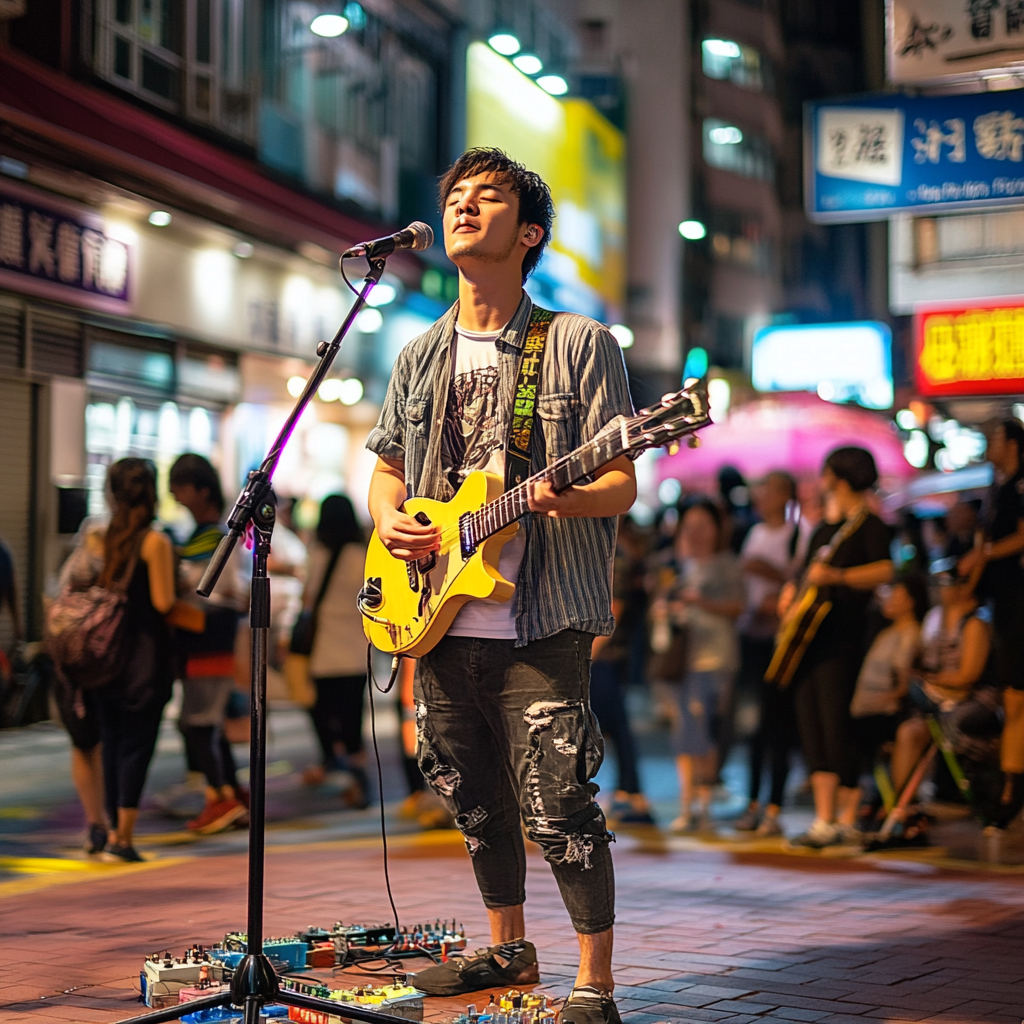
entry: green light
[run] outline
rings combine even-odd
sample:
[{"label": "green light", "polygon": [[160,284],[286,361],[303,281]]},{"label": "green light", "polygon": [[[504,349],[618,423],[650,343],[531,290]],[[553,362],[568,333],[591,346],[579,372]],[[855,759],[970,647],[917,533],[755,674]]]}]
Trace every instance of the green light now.
[{"label": "green light", "polygon": [[704,348],[698,346],[689,350],[686,360],[683,372],[683,379],[695,378],[700,379],[706,375],[708,370],[709,362],[708,354]]}]

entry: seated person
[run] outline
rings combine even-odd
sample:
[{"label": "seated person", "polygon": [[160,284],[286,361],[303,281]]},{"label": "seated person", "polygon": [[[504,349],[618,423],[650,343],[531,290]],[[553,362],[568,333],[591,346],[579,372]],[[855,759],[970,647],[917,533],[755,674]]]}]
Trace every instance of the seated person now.
[{"label": "seated person", "polygon": [[919,574],[913,574],[899,579],[889,587],[883,589],[881,612],[891,623],[877,635],[866,656],[860,671],[850,709],[863,769],[870,773],[881,748],[895,739],[897,728],[905,716],[904,709],[911,667],[917,655],[921,631],[921,623],[930,609],[926,580]]},{"label": "seated person", "polygon": [[933,741],[924,715],[931,714],[938,718],[947,736],[955,745],[959,722],[973,716],[972,692],[982,676],[988,657],[991,640],[991,630],[987,610],[980,608],[970,579],[951,570],[938,573],[935,579],[940,591],[940,604],[928,612],[922,625],[919,663],[915,667],[909,693],[915,712],[898,727],[892,762],[893,783],[898,794],[906,786],[917,764]]}]

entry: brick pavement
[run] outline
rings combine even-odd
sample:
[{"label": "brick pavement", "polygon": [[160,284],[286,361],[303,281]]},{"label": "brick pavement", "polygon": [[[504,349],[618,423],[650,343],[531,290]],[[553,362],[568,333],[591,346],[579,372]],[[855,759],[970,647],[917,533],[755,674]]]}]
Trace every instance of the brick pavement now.
[{"label": "brick pavement", "polygon": [[[619,892],[616,959],[619,1005],[628,1024],[715,1022],[726,1024],[874,1024],[885,1021],[969,1024],[1020,1022],[1024,1008],[1024,890],[1019,875],[948,871],[925,863],[844,861],[723,852],[670,840],[646,841],[623,836],[615,850]],[[244,859],[238,852],[201,858],[168,858],[141,871],[101,870],[28,879],[21,894],[11,882],[0,896],[0,1018],[7,1024],[114,1021],[136,1012],[137,974],[145,952],[211,941],[244,922]],[[286,933],[313,923],[389,919],[375,844],[359,840],[273,847],[268,857],[267,933]],[[484,913],[475,894],[468,859],[454,834],[397,838],[392,859],[395,894],[405,922],[457,916],[478,942],[486,936]],[[548,868],[534,851],[529,866],[528,930],[542,951],[542,987],[556,996],[567,992],[574,969],[576,944]],[[466,1000],[428,1000],[428,1020],[441,1021]]]}]

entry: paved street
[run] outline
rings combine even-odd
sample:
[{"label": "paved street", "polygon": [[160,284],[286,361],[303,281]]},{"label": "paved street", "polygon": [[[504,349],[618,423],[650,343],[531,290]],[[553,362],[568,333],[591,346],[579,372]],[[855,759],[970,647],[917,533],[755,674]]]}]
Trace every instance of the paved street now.
[{"label": "paved street", "polygon": [[[618,879],[617,964],[620,1006],[630,1024],[697,1021],[850,1024],[855,1021],[1019,1022],[1024,1012],[1024,889],[1019,868],[993,869],[950,859],[942,849],[898,856],[853,857],[848,850],[784,855],[780,841],[743,842],[722,823],[717,837],[682,840],[651,829],[621,834],[614,850]],[[214,941],[245,923],[245,833],[235,832],[197,842],[151,805],[143,812],[140,846],[151,859],[139,868],[97,864],[78,854],[79,818],[66,772],[66,741],[59,730],[43,725],[0,736],[0,911],[4,924],[0,938],[0,1008],[5,1023],[116,1021],[137,1011],[138,973],[145,953]],[[336,793],[303,789],[296,776],[312,750],[305,715],[285,710],[272,714],[267,879],[267,933],[284,935],[311,924],[390,920],[382,874],[376,812],[340,812]],[[459,835],[446,831],[421,833],[390,815],[393,888],[403,922],[454,916],[464,922],[474,944],[486,940],[485,922]],[[549,871],[535,849],[530,860],[528,923],[542,954],[542,989],[558,996],[569,990],[576,946]],[[643,775],[662,822],[671,815],[674,784],[661,733],[651,727],[644,737]],[[166,724],[149,792],[158,792],[181,777],[180,746],[171,722]],[[402,795],[394,756],[394,717],[386,708],[378,717],[389,808]],[[427,1019],[445,1020],[468,1000],[428,1000]],[[806,811],[787,814],[790,832],[801,827]],[[741,756],[726,775],[738,789]],[[723,818],[736,801],[717,805]]]}]

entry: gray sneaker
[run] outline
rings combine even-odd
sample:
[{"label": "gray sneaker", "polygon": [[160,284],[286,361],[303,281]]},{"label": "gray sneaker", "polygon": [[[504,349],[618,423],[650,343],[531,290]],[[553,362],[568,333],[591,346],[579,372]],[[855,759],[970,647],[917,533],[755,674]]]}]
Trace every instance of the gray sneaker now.
[{"label": "gray sneaker", "polygon": [[780,823],[777,815],[766,815],[755,830],[758,837],[769,837],[780,836],[784,834],[783,829]]},{"label": "gray sneaker", "polygon": [[445,996],[462,994],[487,989],[504,989],[537,983],[540,979],[535,945],[524,939],[476,950],[472,953],[455,953],[444,963],[432,966],[411,976],[409,980],[414,987],[431,996]]},{"label": "gray sneaker", "polygon": [[815,849],[823,849],[830,846],[839,845],[842,841],[842,837],[838,829],[835,825],[816,819],[806,831],[790,841],[790,846],[800,846]]},{"label": "gray sneaker", "polygon": [[622,1024],[621,1018],[611,994],[602,992],[593,986],[580,986],[573,989],[559,1014],[559,1024]]}]

